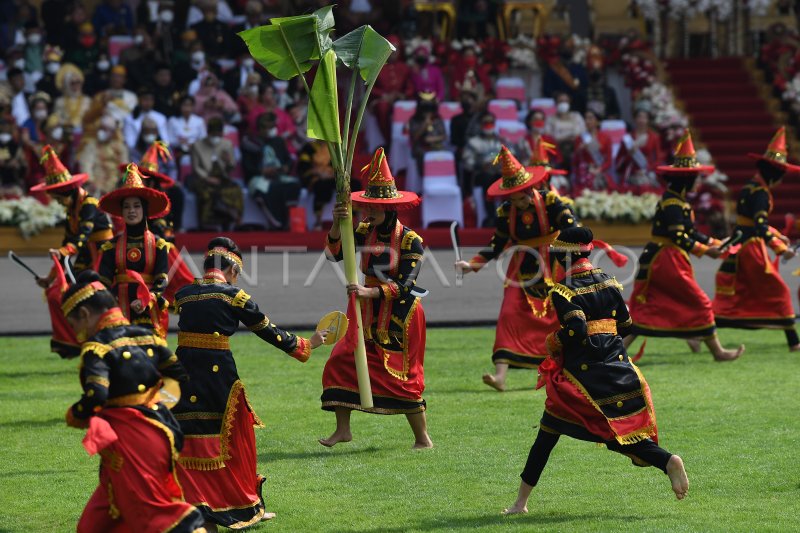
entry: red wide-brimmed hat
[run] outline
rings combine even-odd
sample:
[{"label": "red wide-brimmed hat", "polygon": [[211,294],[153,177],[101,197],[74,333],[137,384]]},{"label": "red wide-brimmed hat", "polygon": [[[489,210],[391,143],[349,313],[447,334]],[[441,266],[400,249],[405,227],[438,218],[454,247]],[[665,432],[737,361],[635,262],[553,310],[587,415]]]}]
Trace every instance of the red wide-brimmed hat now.
[{"label": "red wide-brimmed hat", "polygon": [[533,187],[544,181],[548,177],[548,172],[544,167],[538,166],[525,168],[514,156],[504,144],[494,161],[494,164],[501,163],[501,178],[492,184],[487,191],[488,196],[495,197],[507,196]]},{"label": "red wide-brimmed hat", "polygon": [[531,166],[536,167],[541,167],[548,171],[548,175],[566,175],[568,171],[561,169],[556,169],[552,168],[550,163],[549,154],[555,153],[555,145],[548,143],[540,137],[538,138],[534,146],[531,158]]},{"label": "red wide-brimmed hat", "polygon": [[[160,141],[154,141],[144,154],[138,164],[139,171],[143,179],[156,179],[162,188],[171,188],[175,183],[173,179],[159,171],[159,160],[166,162],[173,159],[166,142]],[[124,172],[127,169],[128,163],[120,163],[119,170]]]},{"label": "red wide-brimmed hat", "polygon": [[52,194],[64,194],[79,187],[89,179],[88,174],[77,174],[73,176],[60,160],[58,156],[50,145],[46,145],[43,149],[43,153],[39,163],[45,168],[45,182],[34,186],[30,188],[30,192],[46,192]]},{"label": "red wide-brimmed hat", "polygon": [[170,201],[165,193],[144,186],[141,175],[136,164],[132,163],[126,167],[126,173],[123,185],[101,197],[99,204],[100,209],[114,216],[122,217],[122,203],[125,198],[136,197],[146,201],[148,208],[147,217],[151,219],[163,217],[170,211]]},{"label": "red wide-brimmed hat", "polygon": [[368,182],[365,190],[351,193],[351,200],[356,206],[376,208],[386,210],[401,210],[413,208],[420,203],[420,199],[416,193],[405,191],[398,191],[383,148],[379,147],[374,154],[370,164],[362,170],[368,174]]},{"label": "red wide-brimmed hat", "polygon": [[710,165],[701,165],[697,160],[695,151],[689,130],[687,130],[678,142],[673,155],[673,165],[661,165],[656,167],[656,172],[662,174],[670,175],[671,174],[685,174],[689,173],[708,174],[714,171],[715,167]]},{"label": "red wide-brimmed hat", "polygon": [[782,169],[785,173],[792,174],[800,174],[800,166],[791,164],[787,162],[788,151],[786,141],[785,127],[782,126],[775,134],[769,144],[764,154],[747,153],[747,155],[752,158],[758,160],[762,160],[772,164]]}]

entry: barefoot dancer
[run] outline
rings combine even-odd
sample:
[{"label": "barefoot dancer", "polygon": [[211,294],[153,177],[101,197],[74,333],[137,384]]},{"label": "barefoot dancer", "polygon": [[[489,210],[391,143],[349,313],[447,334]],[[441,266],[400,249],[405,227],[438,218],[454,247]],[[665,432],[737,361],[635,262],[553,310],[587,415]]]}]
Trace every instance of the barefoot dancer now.
[{"label": "barefoot dancer", "polygon": [[504,391],[507,368],[535,368],[545,357],[545,339],[547,334],[557,329],[558,325],[548,297],[550,278],[547,247],[558,234],[558,230],[576,225],[576,219],[568,205],[554,191],[537,189],[549,175],[544,166],[531,167],[526,170],[504,146],[498,156],[502,166],[502,177],[489,188],[488,195],[507,199],[497,210],[497,227],[489,245],[469,261],[458,261],[455,266],[465,273],[479,270],[509,247],[518,247],[509,261],[501,310],[498,320],[492,359],[495,366],[495,374],[484,374],[483,382],[499,391]]},{"label": "barefoot dancer", "polygon": [[653,222],[651,239],[642,252],[633,292],[629,304],[634,326],[624,340],[626,349],[640,335],[659,337],[676,337],[686,339],[693,351],[699,351],[699,341],[705,342],[716,361],[729,361],[737,358],[744,352],[744,344],[737,349],[723,349],[716,332],[716,327],[711,302],[696,282],[688,253],[701,257],[719,258],[721,254],[718,241],[701,233],[694,228],[694,215],[685,195],[694,187],[698,174],[711,172],[714,167],[698,165],[690,134],[688,130],[676,148],[673,165],[656,167],[667,183],[667,188],[658,204]]},{"label": "barefoot dancer", "polygon": [[233,529],[240,529],[275,516],[266,512],[261,490],[265,479],[257,473],[257,463],[254,427],[263,427],[248,401],[244,386],[239,377],[229,340],[241,322],[262,339],[302,362],[308,360],[311,350],[324,342],[325,332],[317,332],[308,340],[280,329],[264,315],[246,292],[234,286],[242,269],[241,251],[230,238],[218,237],[210,241],[204,264],[204,277],[178,291],[176,303],[180,313],[177,355],[189,374],[189,381],[181,385],[181,399],[173,410],[186,436],[186,444],[179,460],[183,468],[179,472],[186,499],[201,510],[210,530],[215,530],[217,524]]},{"label": "barefoot dancer", "polygon": [[[363,250],[360,265],[366,277],[364,285],[356,284],[346,287],[350,300],[347,314],[351,324],[347,334],[336,344],[324,369],[323,378],[322,409],[336,412],[336,430],[329,438],[319,440],[326,447],[351,440],[350,417],[352,409],[379,414],[405,414],[415,437],[414,448],[430,448],[432,443],[427,431],[425,411],[426,404],[422,396],[425,387],[423,365],[426,337],[425,318],[420,298],[414,295],[416,279],[423,256],[422,239],[398,220],[397,211],[410,208],[419,204],[417,194],[397,190],[382,148],[378,148],[368,168],[369,176],[366,191],[352,193],[352,204],[363,212],[364,218],[355,231],[356,246]],[[354,356],[357,340],[356,320],[353,301],[354,296],[360,299],[368,366],[374,402],[374,408],[364,408],[360,404]],[[339,219],[346,217],[348,207],[339,204],[334,210],[335,221],[328,235],[326,249],[329,259],[340,261],[342,257]]]},{"label": "barefoot dancer", "polygon": [[[800,340],[795,329],[795,316],[790,291],[779,272],[777,256],[781,255],[788,260],[795,256],[795,251],[788,247],[789,239],[767,223],[773,206],[772,189],[777,186],[786,175],[800,175],[800,167],[786,163],[787,152],[784,127],[773,137],[764,155],[748,154],[756,159],[757,175],[741,190],[737,204],[737,221],[736,230],[743,234],[741,247],[723,262],[716,276],[716,292],[713,308],[718,326],[749,329],[762,328],[783,329],[790,351],[800,351]],[[776,254],[774,261],[769,258],[767,246]]]},{"label": "barefoot dancer", "polygon": [[629,456],[635,466],[654,466],[668,475],[677,498],[682,500],[688,492],[688,481],[681,458],[666,451],[657,445],[657,426],[649,388],[639,369],[629,360],[621,338],[630,326],[631,321],[617,281],[592,265],[588,258],[592,249],[592,232],[587,228],[570,228],[563,231],[553,243],[550,254],[566,271],[565,277],[552,288],[552,301],[562,328],[548,336],[547,344],[550,355],[539,367],[540,376],[539,387],[545,385],[547,396],[538,434],[529,454],[521,479],[517,501],[504,514],[526,513],[529,495],[538,482],[551,452],[562,434],[581,440],[604,443],[608,449]]},{"label": "barefoot dancer", "polygon": [[66,413],[67,424],[72,427],[89,429],[83,441],[87,452],[101,456],[98,486],[85,507],[77,526],[78,533],[96,533],[129,531],[186,533],[204,531],[202,513],[185,501],[177,478],[175,460],[182,447],[183,436],[173,415],[159,399],[163,375],[177,380],[186,379],[185,371],[162,339],[152,334],[151,330],[129,324],[112,295],[100,281],[95,272],[86,269],[63,295],[63,313],[82,342],[81,351],[80,380],[84,395]]}]

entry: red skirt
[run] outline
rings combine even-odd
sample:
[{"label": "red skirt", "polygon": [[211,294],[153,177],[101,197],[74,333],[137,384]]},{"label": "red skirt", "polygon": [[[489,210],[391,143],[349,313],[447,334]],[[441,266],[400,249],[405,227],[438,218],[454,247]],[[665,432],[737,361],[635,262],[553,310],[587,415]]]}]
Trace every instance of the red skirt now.
[{"label": "red skirt", "polygon": [[102,458],[98,486],[85,507],[77,527],[79,533],[135,532],[156,533],[169,531],[180,532],[190,532],[202,526],[203,519],[197,509],[185,501],[176,477],[173,456],[172,434],[169,429],[148,418],[135,408],[105,408],[98,416],[108,422],[118,439],[99,451]]},{"label": "red skirt", "polygon": [[179,251],[175,245],[170,244],[168,253],[169,275],[169,279],[168,284],[162,295],[169,303],[171,307],[174,305],[175,293],[184,286],[194,282],[194,276],[183,260]]},{"label": "red skirt", "polygon": [[[716,275],[716,292],[713,305],[718,327],[766,328],[777,328],[786,329],[794,327],[795,316],[789,288],[780,275],[777,257],[771,262],[763,239],[752,239],[742,245],[738,252],[724,263]],[[729,269],[733,262],[733,272],[725,271]]]},{"label": "red skirt", "polygon": [[512,368],[535,368],[545,359],[547,352],[545,342],[547,335],[560,328],[557,315],[549,299],[543,300],[526,294],[523,288],[509,285],[504,288],[504,295],[498,320],[492,358],[493,363],[506,363]]},{"label": "red skirt", "polygon": [[632,297],[628,304],[635,334],[658,337],[677,337],[686,338],[709,337],[715,333],[715,321],[711,302],[706,294],[697,284],[691,263],[686,252],[674,246],[667,245],[660,248],[649,265],[647,279],[635,281]]},{"label": "red skirt", "polygon": [[323,410],[333,411],[337,406],[378,414],[405,414],[423,412],[427,407],[422,395],[425,387],[423,369],[426,335],[426,324],[423,308],[419,300],[413,309],[403,338],[403,351],[389,351],[370,339],[365,341],[367,361],[374,407],[368,408],[361,407],[354,356],[357,340],[356,318],[352,298],[347,311],[350,326],[346,334],[334,347],[324,369],[322,378],[323,390],[321,398]]},{"label": "red skirt", "polygon": [[549,356],[539,367],[540,381],[546,388],[545,412],[550,417],[543,417],[544,421],[550,420],[556,427],[548,429],[584,440],[591,440],[599,442],[615,440],[621,444],[632,444],[648,438],[658,441],[656,419],[649,387],[644,377],[636,366],[630,363],[637,375],[641,386],[640,393],[645,405],[640,411],[624,416],[609,418],[604,415],[597,403],[591,398],[575,376],[566,372],[557,360]]},{"label": "red skirt", "polygon": [[263,427],[249,405],[243,385],[237,380],[232,387],[222,423],[222,434],[209,436],[195,435],[185,435],[184,446],[179,461],[178,476],[184,491],[185,499],[197,507],[208,521],[233,529],[239,529],[253,525],[261,520],[266,511],[260,490],[265,479],[257,474],[257,454],[254,427]]}]

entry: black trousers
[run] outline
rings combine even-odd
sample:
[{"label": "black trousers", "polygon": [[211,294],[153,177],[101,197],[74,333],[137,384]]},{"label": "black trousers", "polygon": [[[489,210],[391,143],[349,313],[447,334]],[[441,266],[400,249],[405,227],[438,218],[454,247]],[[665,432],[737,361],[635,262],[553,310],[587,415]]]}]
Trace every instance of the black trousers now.
[{"label": "black trousers", "polygon": [[800,344],[800,338],[798,338],[798,332],[793,328],[785,330],[784,329],[787,343],[790,347]]},{"label": "black trousers", "polygon": [[[622,445],[615,441],[606,441],[605,443],[608,449],[630,457],[637,466],[655,466],[666,473],[666,466],[672,454],[661,448],[651,439],[647,439],[631,445]],[[524,469],[520,477],[527,484],[533,486],[537,484],[552,451],[561,435],[540,429],[530,452]]]}]

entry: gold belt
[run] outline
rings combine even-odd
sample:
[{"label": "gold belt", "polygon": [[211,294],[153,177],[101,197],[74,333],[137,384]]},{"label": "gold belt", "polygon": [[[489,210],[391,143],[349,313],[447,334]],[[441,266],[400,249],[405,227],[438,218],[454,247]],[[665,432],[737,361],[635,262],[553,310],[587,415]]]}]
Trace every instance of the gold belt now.
[{"label": "gold belt", "polygon": [[651,235],[650,240],[652,242],[659,244],[663,246],[676,246],[674,242],[668,237]]},{"label": "gold belt", "polygon": [[87,240],[90,242],[110,241],[114,236],[112,229],[104,229],[106,230],[101,230],[91,233]]},{"label": "gold belt", "polygon": [[[114,277],[115,283],[125,283],[123,282],[131,283],[135,283],[139,281],[124,274],[119,274]],[[148,274],[141,274],[142,279],[145,283],[150,284],[153,282],[153,276]]]},{"label": "gold belt", "polygon": [[598,320],[593,320],[587,321],[587,335],[608,334],[617,335],[616,319],[600,319]]},{"label": "gold belt", "polygon": [[154,386],[139,393],[134,393],[109,399],[107,400],[106,405],[110,406],[123,407],[142,405],[145,405],[149,407],[154,405],[160,401],[159,386]]},{"label": "gold belt", "polygon": [[751,218],[739,215],[737,215],[736,220],[736,224],[740,226],[747,227],[754,227],[755,225],[754,220]]},{"label": "gold belt", "polygon": [[178,337],[178,347],[184,347],[219,350],[230,350],[229,337],[216,333],[212,334],[185,332],[179,332]]},{"label": "gold belt", "polygon": [[518,240],[515,245],[522,246],[526,246],[532,248],[536,248],[545,245],[549,245],[557,238],[561,231],[555,231],[555,232],[545,235],[538,237],[530,238],[532,239]]}]

